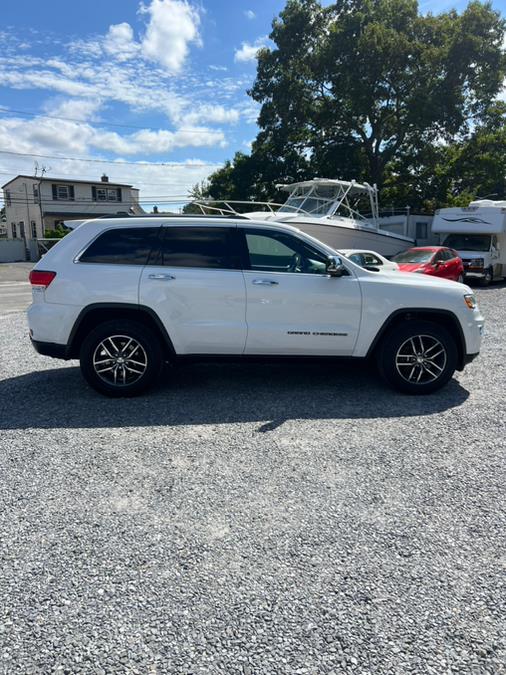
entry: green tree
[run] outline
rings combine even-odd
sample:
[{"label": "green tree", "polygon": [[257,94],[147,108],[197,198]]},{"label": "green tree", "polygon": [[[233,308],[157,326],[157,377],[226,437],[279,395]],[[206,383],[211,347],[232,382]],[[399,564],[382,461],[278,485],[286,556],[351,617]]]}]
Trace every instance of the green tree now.
[{"label": "green tree", "polygon": [[419,151],[408,153],[394,163],[384,185],[383,195],[385,203],[406,204],[419,209],[433,210],[440,207],[465,205],[474,199],[490,196],[496,199],[506,199],[506,104],[497,101],[487,112],[480,123],[470,130],[466,136],[450,144],[424,145]]},{"label": "green tree", "polygon": [[[406,171],[407,187],[414,185],[410,170],[431,171],[445,154],[448,146],[461,143],[478,127],[482,128],[504,80],[505,60],[502,48],[505,22],[489,3],[472,0],[461,14],[453,10],[436,16],[420,14],[416,0],[338,0],[325,8],[316,0],[288,0],[285,8],[274,22],[270,38],[275,46],[260,50],[256,80],[249,94],[261,105],[259,120],[260,130],[249,157],[239,152],[233,161],[211,176],[207,191],[214,196],[273,197],[275,183],[317,176],[359,178],[386,187]],[[409,191],[393,191],[394,198],[409,199]]]}]

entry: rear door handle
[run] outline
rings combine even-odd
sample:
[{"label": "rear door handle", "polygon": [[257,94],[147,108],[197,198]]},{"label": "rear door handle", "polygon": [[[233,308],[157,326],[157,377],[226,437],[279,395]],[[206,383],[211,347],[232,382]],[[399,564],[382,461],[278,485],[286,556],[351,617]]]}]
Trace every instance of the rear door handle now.
[{"label": "rear door handle", "polygon": [[265,285],[269,286],[278,285],[278,282],[273,280],[265,279],[256,279],[251,282],[255,285]]},{"label": "rear door handle", "polygon": [[159,273],[161,274],[150,274],[148,275],[148,279],[155,280],[160,280],[164,281],[173,280],[177,277],[173,276],[174,275]]}]

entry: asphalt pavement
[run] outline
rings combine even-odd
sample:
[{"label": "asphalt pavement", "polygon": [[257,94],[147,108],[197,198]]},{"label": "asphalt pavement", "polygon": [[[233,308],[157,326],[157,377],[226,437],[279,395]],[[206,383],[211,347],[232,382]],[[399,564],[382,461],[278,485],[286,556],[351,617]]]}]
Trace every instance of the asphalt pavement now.
[{"label": "asphalt pavement", "polygon": [[0,263],[0,318],[8,314],[26,310],[30,303],[32,295],[30,285],[28,281],[28,275],[33,266],[33,263]]},{"label": "asphalt pavement", "polygon": [[505,672],[505,555],[506,285],[476,290],[487,324],[482,354],[439,393],[421,398],[392,393],[367,367],[316,365],[192,365],[169,371],[157,389],[135,400],[109,400],[87,388],[74,362],[65,363],[37,355],[30,347],[23,313],[4,314],[0,323],[0,673],[259,674],[493,674]]}]

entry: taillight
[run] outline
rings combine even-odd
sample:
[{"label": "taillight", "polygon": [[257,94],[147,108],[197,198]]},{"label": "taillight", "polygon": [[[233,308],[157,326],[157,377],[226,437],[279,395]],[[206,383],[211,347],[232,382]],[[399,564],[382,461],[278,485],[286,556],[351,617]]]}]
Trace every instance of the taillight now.
[{"label": "taillight", "polygon": [[46,271],[32,270],[29,275],[29,280],[32,286],[37,286],[47,288],[51,283],[56,276],[56,272],[50,271]]}]

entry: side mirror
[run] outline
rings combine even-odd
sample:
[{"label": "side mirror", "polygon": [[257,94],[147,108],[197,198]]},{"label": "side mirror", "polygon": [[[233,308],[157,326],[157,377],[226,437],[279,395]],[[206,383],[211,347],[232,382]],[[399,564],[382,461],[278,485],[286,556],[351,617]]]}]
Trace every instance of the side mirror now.
[{"label": "side mirror", "polygon": [[327,274],[332,277],[340,277],[342,276],[347,272],[340,258],[332,256],[328,258],[326,270]]}]

